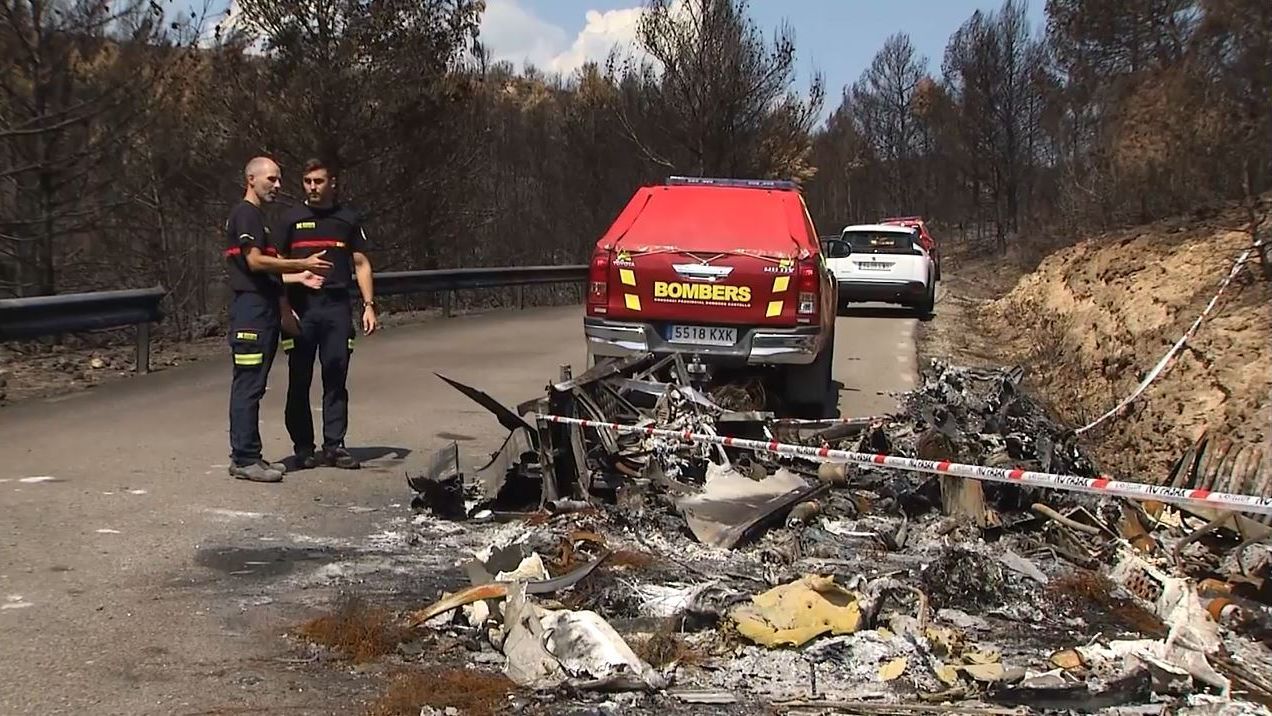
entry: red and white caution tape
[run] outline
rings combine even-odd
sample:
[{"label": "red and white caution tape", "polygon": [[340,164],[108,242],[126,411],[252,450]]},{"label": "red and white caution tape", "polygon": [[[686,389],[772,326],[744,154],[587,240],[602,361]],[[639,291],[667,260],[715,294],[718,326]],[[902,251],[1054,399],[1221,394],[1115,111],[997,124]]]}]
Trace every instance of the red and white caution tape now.
[{"label": "red and white caution tape", "polygon": [[1262,238],[1238,257],[1229,273],[1222,281],[1218,290],[1203,311],[1188,329],[1145,377],[1133,392],[1116,406],[1089,424],[1076,430],[1077,434],[1085,433],[1118,413],[1142,394],[1147,388],[1166,368],[1176,354],[1196,331],[1204,320],[1212,311],[1223,293],[1238,273],[1251,254],[1262,246]]},{"label": "red and white caution tape", "polygon": [[1161,502],[1267,515],[1272,515],[1272,498],[1216,492],[1203,489],[1189,489],[1119,481],[1106,477],[1092,478],[914,459],[880,454],[870,454],[781,443],[626,425],[550,415],[538,414],[536,418],[547,422],[613,430],[620,433],[660,437],[679,440],[688,443],[706,443],[770,453],[803,457],[818,461],[847,463],[870,467],[922,472],[996,482]]}]

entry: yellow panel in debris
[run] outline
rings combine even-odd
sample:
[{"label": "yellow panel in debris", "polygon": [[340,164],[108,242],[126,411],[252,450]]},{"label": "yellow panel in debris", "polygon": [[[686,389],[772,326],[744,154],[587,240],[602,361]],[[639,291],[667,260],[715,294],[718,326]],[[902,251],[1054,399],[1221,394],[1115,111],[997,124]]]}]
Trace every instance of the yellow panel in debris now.
[{"label": "yellow panel in debris", "polygon": [[787,290],[789,286],[789,276],[780,276],[775,277],[772,289],[773,293],[779,293]]},{"label": "yellow panel in debris", "polygon": [[1080,655],[1075,649],[1067,649],[1053,653],[1050,659],[1052,664],[1062,669],[1069,670],[1080,668],[1084,664]]},{"label": "yellow panel in debris", "polygon": [[982,664],[1001,663],[1001,654],[995,650],[988,650],[984,651],[974,650],[967,650],[963,652],[962,657],[965,664]]},{"label": "yellow panel in debris", "polygon": [[905,657],[899,657],[885,664],[879,669],[878,676],[881,681],[891,681],[901,676],[904,672],[907,666],[908,662]]},{"label": "yellow panel in debris", "polygon": [[941,627],[932,626],[924,630],[933,654],[944,657],[959,653],[962,649],[962,637],[959,633],[952,629]]},{"label": "yellow panel in debris", "polygon": [[637,286],[634,271],[630,269],[620,269],[619,271],[621,283],[630,286]]},{"label": "yellow panel in debris", "polygon": [[799,646],[824,633],[843,634],[855,632],[859,628],[862,617],[857,595],[835,584],[831,577],[807,575],[801,580],[776,587],[764,593],[752,597],[751,603],[741,605],[733,610],[730,615],[740,634],[757,643],[771,647],[784,645]]},{"label": "yellow panel in debris", "polygon": [[781,314],[783,307],[783,301],[769,301],[765,317],[771,317],[778,316]]},{"label": "yellow panel in debris", "polygon": [[956,667],[937,661],[933,671],[938,678],[947,685],[953,687],[959,684],[958,673]]},{"label": "yellow panel in debris", "polygon": [[991,663],[987,664],[965,664],[958,667],[974,679],[983,682],[994,682],[1002,680],[1005,676],[1005,667],[1000,663]]},{"label": "yellow panel in debris", "polygon": [[634,294],[624,294],[626,308],[633,311],[641,311],[641,305],[639,297]]}]

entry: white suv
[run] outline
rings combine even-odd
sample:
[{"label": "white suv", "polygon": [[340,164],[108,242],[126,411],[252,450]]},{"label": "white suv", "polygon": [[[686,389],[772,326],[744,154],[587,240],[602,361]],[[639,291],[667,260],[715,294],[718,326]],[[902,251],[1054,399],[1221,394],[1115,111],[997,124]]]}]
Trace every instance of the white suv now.
[{"label": "white suv", "polygon": [[932,313],[935,301],[935,267],[931,257],[921,245],[917,230],[903,226],[879,224],[864,224],[846,226],[838,237],[822,238],[823,252],[838,283],[841,305],[854,301],[895,303],[913,308],[925,316]]}]

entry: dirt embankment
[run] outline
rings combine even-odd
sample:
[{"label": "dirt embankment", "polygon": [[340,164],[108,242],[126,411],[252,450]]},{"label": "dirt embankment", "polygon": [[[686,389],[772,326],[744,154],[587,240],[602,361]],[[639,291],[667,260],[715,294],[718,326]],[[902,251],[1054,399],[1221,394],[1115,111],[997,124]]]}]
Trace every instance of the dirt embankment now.
[{"label": "dirt embankment", "polygon": [[[1093,236],[1048,255],[1033,269],[1015,256],[1004,260],[964,251],[953,263],[937,318],[920,332],[924,357],[947,355],[964,362],[1018,364],[1027,369],[1027,384],[1044,397],[1063,420],[1076,427],[1088,424],[1128,396],[1206,307],[1239,254],[1251,244],[1243,212],[1234,209],[1207,219],[1184,218]],[[1161,376],[1125,412],[1084,434],[1104,469],[1133,480],[1161,481],[1184,450],[1206,429],[1245,444],[1266,445],[1272,433],[1272,283],[1263,277],[1257,257],[1253,255],[1210,315]]]}]

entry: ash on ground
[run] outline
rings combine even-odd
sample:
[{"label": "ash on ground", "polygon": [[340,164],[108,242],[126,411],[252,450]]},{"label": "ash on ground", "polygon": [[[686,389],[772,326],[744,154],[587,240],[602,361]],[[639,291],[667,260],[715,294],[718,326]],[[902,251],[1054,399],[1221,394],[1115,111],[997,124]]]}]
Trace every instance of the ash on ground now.
[{"label": "ash on ground", "polygon": [[[679,359],[649,356],[599,365],[575,379],[566,373],[541,397],[510,409],[476,388],[443,378],[485,407],[510,433],[501,451],[470,467],[454,444],[438,452],[425,474],[408,476],[420,530],[436,534],[441,523],[464,530],[454,543],[485,546],[456,555],[453,566],[466,585],[407,615],[411,628],[475,642],[472,667],[500,671],[518,686],[512,705],[554,712],[577,704],[642,713],[704,704],[722,712],[804,707],[875,713],[965,712],[1266,713],[1272,692],[1268,526],[1261,516],[976,480],[816,458],[819,448],[1084,477],[1099,476],[1075,435],[1020,389],[1020,370],[967,369],[934,362],[894,416],[790,421],[737,398],[696,385]],[[811,459],[783,449],[790,445],[814,448]],[[756,451],[737,447],[748,439],[771,447]]]}]

